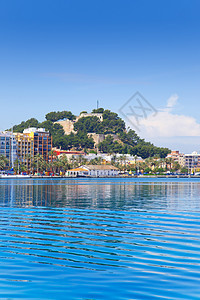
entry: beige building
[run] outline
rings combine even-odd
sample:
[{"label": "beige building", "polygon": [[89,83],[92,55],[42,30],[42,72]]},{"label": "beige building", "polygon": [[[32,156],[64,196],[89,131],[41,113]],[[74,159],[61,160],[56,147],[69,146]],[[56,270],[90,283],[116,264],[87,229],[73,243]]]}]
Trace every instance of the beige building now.
[{"label": "beige building", "polygon": [[170,151],[172,152],[168,154],[167,157],[168,158],[172,158],[174,162],[180,163],[178,164],[183,167],[185,164],[184,154],[179,152],[180,151]]},{"label": "beige building", "polygon": [[52,146],[52,138],[47,131],[43,128],[28,128],[23,131],[23,133],[14,133],[17,145],[17,156],[20,162],[27,166],[28,169],[30,169],[32,163],[35,155],[40,154],[47,162],[49,155],[50,150],[51,152]]},{"label": "beige building", "polygon": [[17,144],[17,156],[20,162],[24,164],[29,169],[33,161],[34,153],[34,141],[33,137],[28,134],[20,133],[14,133]]},{"label": "beige building", "polygon": [[67,176],[76,177],[114,177],[118,175],[119,175],[119,170],[117,167],[110,165],[85,165],[78,168],[69,170],[66,173]]}]

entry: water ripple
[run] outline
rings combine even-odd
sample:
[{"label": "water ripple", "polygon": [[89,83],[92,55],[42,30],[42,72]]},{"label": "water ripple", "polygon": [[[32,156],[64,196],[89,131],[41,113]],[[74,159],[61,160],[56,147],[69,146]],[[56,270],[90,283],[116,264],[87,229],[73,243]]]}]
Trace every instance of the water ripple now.
[{"label": "water ripple", "polygon": [[[32,182],[28,180],[22,184],[13,181],[13,185],[0,183],[0,191],[2,206],[0,212],[0,299],[7,299],[179,299],[199,299],[200,289],[200,211],[199,196],[200,187],[198,182],[185,184],[179,183],[158,182],[133,184],[129,181],[125,183],[118,180],[116,185],[111,182],[101,181],[101,184],[92,185],[88,182],[81,181],[79,185],[73,180],[66,188],[66,181],[57,181],[54,187],[51,182],[41,181]],[[43,193],[46,189],[47,194]]]}]

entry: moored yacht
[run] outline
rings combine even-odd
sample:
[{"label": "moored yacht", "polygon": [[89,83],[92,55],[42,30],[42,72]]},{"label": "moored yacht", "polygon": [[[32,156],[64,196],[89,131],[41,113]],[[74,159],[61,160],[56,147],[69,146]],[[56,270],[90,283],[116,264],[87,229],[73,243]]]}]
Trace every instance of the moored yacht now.
[{"label": "moored yacht", "polygon": [[30,178],[30,176],[28,175],[18,174],[14,175],[16,174],[0,174],[0,178],[5,179],[12,179],[17,178],[18,179],[23,178],[21,179]]}]

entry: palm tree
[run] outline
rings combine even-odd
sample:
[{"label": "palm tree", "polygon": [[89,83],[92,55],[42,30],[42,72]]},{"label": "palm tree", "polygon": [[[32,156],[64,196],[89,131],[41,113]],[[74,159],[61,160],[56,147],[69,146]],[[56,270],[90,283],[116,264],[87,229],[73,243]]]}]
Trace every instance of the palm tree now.
[{"label": "palm tree", "polygon": [[114,154],[111,159],[111,164],[115,166],[116,164],[117,158],[116,154]]},{"label": "palm tree", "polygon": [[134,155],[135,164],[136,164],[138,156],[136,155]]},{"label": "palm tree", "polygon": [[174,162],[173,166],[173,170],[176,171],[180,170],[181,167],[179,163],[178,162]]},{"label": "palm tree", "polygon": [[32,166],[33,156],[31,154],[27,154],[26,156],[27,166],[27,171],[30,172],[34,170],[32,170]]},{"label": "palm tree", "polygon": [[20,171],[23,172],[27,172],[27,170],[28,170],[26,165],[22,164],[20,166]]},{"label": "palm tree", "polygon": [[140,169],[144,174],[144,170],[145,170],[147,166],[146,162],[141,162],[140,164],[139,162],[140,168]]},{"label": "palm tree", "polygon": [[20,170],[20,163],[19,159],[16,159],[14,162],[14,169],[15,173],[19,174]]},{"label": "palm tree", "polygon": [[72,154],[71,160],[72,168],[76,167],[77,165],[77,160],[75,156],[73,155]]},{"label": "palm tree", "polygon": [[125,154],[124,153],[121,157],[121,161],[123,165],[122,169],[123,168],[124,171],[126,168],[126,164],[127,158]]},{"label": "palm tree", "polygon": [[1,170],[5,169],[7,165],[9,162],[9,161],[4,155],[0,155],[0,168]]},{"label": "palm tree", "polygon": [[155,167],[156,163],[154,159],[155,158],[150,157],[146,159],[146,162],[149,168],[153,171]]},{"label": "palm tree", "polygon": [[168,158],[166,158],[165,162],[166,160],[166,168],[169,164],[169,168],[171,171],[173,163],[173,159],[170,157]]},{"label": "palm tree", "polygon": [[164,158],[161,158],[160,161],[160,167],[164,169],[166,168],[166,162]]},{"label": "palm tree", "polygon": [[0,170],[3,170],[5,168],[5,164],[3,160],[0,160]]},{"label": "palm tree", "polygon": [[98,162],[97,158],[94,158],[93,160],[92,158],[89,164],[96,165],[98,164]]},{"label": "palm tree", "polygon": [[139,167],[139,163],[137,162],[138,156],[136,155],[134,155],[134,162],[136,174],[138,173]]},{"label": "palm tree", "polygon": [[54,161],[52,160],[57,156],[55,151],[53,150],[52,150],[48,152],[48,157],[50,161]]},{"label": "palm tree", "polygon": [[102,164],[103,159],[101,158],[103,157],[97,157],[97,164]]},{"label": "palm tree", "polygon": [[76,160],[78,164],[78,166],[80,166],[86,163],[86,159],[81,155],[78,155],[78,157],[76,157]]},{"label": "palm tree", "polygon": [[45,163],[46,163],[42,155],[38,153],[37,153],[34,158],[34,164],[33,162],[34,168],[35,169],[37,170],[37,173],[39,173],[39,171],[44,171],[45,169]]},{"label": "palm tree", "polygon": [[122,167],[123,159],[122,155],[121,154],[117,159],[118,159],[119,164],[119,168],[122,172],[123,166]]},{"label": "palm tree", "polygon": [[63,171],[67,171],[70,167],[70,165],[67,157],[65,154],[61,156],[59,160],[60,160],[61,164],[61,168]]}]

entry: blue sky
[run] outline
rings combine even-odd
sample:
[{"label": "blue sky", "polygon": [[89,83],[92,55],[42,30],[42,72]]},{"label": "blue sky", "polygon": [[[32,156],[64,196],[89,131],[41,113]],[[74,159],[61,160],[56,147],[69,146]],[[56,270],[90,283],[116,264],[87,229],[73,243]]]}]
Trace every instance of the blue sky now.
[{"label": "blue sky", "polygon": [[[8,0],[0,2],[0,96],[1,108],[0,131],[31,117],[35,117],[42,121],[46,113],[56,110],[71,110],[75,115],[84,110],[91,111],[96,105],[96,101],[100,100],[100,106],[118,112],[120,108],[137,90],[160,112],[155,119],[141,120],[141,129],[139,134],[158,145],[168,146],[172,148],[176,147],[185,152],[195,150],[200,151],[200,119],[199,115],[200,105],[200,87],[199,83],[200,73],[200,20],[199,16],[200,2],[193,0],[156,1],[142,0],[101,1],[35,0]],[[169,111],[167,104],[174,95],[176,99]],[[169,128],[163,128],[163,121],[166,117],[165,126],[169,123]]]}]

